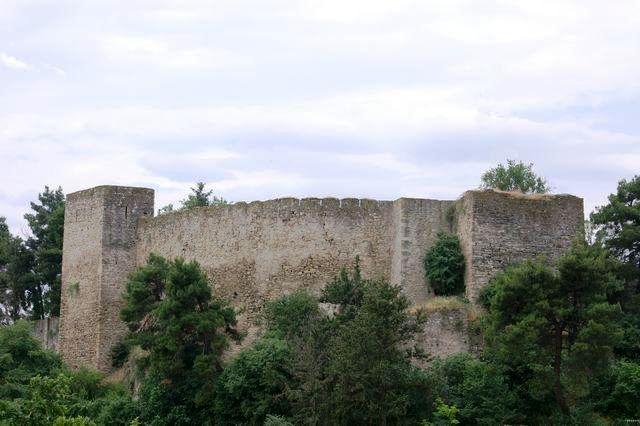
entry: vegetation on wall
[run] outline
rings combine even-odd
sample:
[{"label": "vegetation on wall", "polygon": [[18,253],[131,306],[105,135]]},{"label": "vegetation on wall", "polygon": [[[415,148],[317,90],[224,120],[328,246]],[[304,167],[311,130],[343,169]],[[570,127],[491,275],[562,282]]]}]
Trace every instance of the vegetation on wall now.
[{"label": "vegetation on wall", "polygon": [[424,259],[425,276],[431,288],[435,294],[445,296],[458,294],[464,292],[464,280],[465,262],[458,237],[452,234],[442,233],[438,234],[434,244],[427,252]]},{"label": "vegetation on wall", "polygon": [[521,161],[517,162],[508,158],[506,165],[500,164],[484,173],[481,178],[481,187],[486,188],[497,189],[505,191],[518,191],[524,193],[547,193],[551,191],[548,182],[543,177],[539,176],[534,172],[532,163],[527,164]]},{"label": "vegetation on wall", "polygon": [[[229,203],[224,198],[213,195],[213,190],[205,190],[206,183],[202,182],[197,182],[195,187],[190,188],[192,192],[185,199],[181,200],[181,206],[179,210],[189,209],[197,207],[225,205]],[[158,210],[158,215],[175,212],[173,204],[168,204],[159,209]]]}]

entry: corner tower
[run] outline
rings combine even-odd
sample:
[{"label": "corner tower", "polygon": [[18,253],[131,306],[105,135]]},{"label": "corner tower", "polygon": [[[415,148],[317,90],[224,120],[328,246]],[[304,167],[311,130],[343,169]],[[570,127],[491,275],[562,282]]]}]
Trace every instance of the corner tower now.
[{"label": "corner tower", "polygon": [[110,370],[110,349],[126,331],[126,327],[119,319],[119,311],[122,305],[122,294],[128,273],[135,267],[136,249],[135,245],[138,220],[142,217],[154,215],[154,190],[145,188],[109,186],[100,186],[94,188],[69,194],[66,201],[63,252],[60,337],[59,347],[64,360],[73,366],[90,365],[104,371]]}]

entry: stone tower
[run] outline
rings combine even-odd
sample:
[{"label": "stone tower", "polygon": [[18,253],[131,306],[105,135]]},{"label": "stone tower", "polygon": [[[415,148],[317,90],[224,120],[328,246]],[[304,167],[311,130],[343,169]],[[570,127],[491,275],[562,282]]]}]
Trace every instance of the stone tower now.
[{"label": "stone tower", "polygon": [[140,217],[153,216],[154,206],[154,191],[146,188],[100,186],[94,188],[69,194],[66,201],[62,275],[61,315],[59,345],[62,356],[71,366],[90,365],[102,370],[110,369],[110,349],[127,330],[119,319],[122,291],[127,274],[135,267],[135,246],[136,228]]}]

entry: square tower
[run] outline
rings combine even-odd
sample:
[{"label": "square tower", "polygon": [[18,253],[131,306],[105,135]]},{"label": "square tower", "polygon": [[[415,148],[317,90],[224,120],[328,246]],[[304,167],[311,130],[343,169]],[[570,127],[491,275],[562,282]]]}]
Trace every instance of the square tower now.
[{"label": "square tower", "polygon": [[111,368],[110,349],[126,332],[126,327],[119,319],[119,312],[122,306],[122,295],[128,274],[135,268],[136,249],[135,245],[138,220],[142,217],[154,215],[154,190],[145,188],[108,186],[101,186],[69,194],[66,202],[63,253],[60,334],[59,348],[64,360],[70,365],[76,367],[83,365],[93,366],[105,372]]}]

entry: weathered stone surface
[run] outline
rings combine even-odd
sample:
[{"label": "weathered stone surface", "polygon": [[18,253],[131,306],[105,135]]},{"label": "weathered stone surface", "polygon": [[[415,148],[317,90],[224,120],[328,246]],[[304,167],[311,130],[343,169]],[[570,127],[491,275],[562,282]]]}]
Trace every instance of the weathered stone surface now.
[{"label": "weathered stone surface", "polygon": [[[466,279],[468,298],[474,301],[480,288],[497,272],[509,263],[533,255],[555,257],[565,250],[582,228],[582,200],[572,196],[525,196],[493,191],[467,191],[457,202],[402,198],[392,202],[361,199],[285,199],[200,208],[153,217],[153,191],[144,188],[100,187],[69,195],[65,216],[62,307],[60,346],[63,355],[72,365],[91,364],[105,370],[109,368],[109,349],[125,331],[117,316],[127,273],[145,263],[151,251],[170,258],[180,256],[200,263],[213,282],[214,293],[227,299],[240,311],[240,323],[251,339],[258,331],[257,319],[265,302],[302,288],[316,293],[344,267],[352,265],[356,256],[360,256],[363,275],[374,278],[384,277],[401,286],[412,303],[421,303],[432,296],[424,278],[423,257],[440,231],[455,231],[460,237],[467,264]],[[464,348],[452,332],[449,344],[435,345],[434,350],[446,351]]]},{"label": "weathered stone surface", "polygon": [[33,336],[40,341],[45,349],[56,351],[58,351],[59,331],[59,317],[50,317],[44,319],[33,321]]},{"label": "weathered stone surface", "polygon": [[105,186],[68,194],[66,203],[63,251],[60,335],[60,353],[71,366],[92,365],[103,371],[110,368],[110,349],[119,340],[127,329],[119,319],[119,312],[122,305],[122,293],[127,274],[135,268],[136,250],[135,239],[138,222],[141,217],[153,215],[154,193],[152,189]]}]

